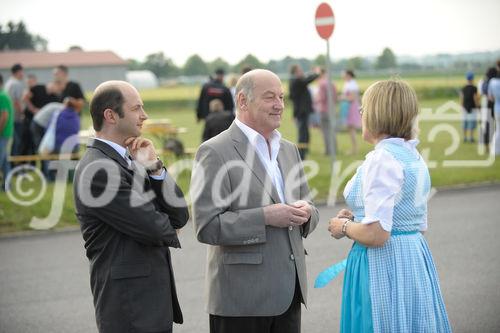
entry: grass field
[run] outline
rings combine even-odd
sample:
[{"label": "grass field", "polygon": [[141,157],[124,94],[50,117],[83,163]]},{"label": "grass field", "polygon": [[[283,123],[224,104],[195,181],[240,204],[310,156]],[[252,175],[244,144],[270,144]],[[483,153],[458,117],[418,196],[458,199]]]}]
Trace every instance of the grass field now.
[{"label": "grass field", "polygon": [[[454,109],[450,101],[458,102],[457,90],[463,84],[461,76],[427,78],[415,77],[406,79],[416,89],[423,110],[428,110],[429,115],[422,114],[420,140],[419,148],[426,156],[430,169],[433,186],[438,187],[465,184],[500,181],[500,162],[490,158],[485,154],[478,151],[478,145],[462,144],[461,135],[461,116],[459,110]],[[195,148],[199,146],[203,123],[196,123],[194,110],[200,86],[173,86],[140,92],[150,119],[168,118],[177,126],[186,128],[187,132],[178,136],[187,148]],[[309,159],[317,163],[318,173],[309,180],[310,187],[316,191],[316,201],[325,201],[329,196],[330,188],[335,189],[334,193],[340,193],[344,185],[353,172],[345,172],[360,162],[371,149],[367,143],[361,143],[359,154],[350,156],[346,154],[350,148],[350,142],[346,132],[338,133],[338,152],[337,161],[340,167],[340,172],[335,174],[332,181],[331,160],[323,154],[323,144],[319,130],[312,128]],[[23,206],[15,203],[4,193],[0,193],[0,233],[30,229],[29,224],[33,216],[44,218],[49,214],[53,201],[54,185],[49,184],[40,201],[33,205]],[[74,214],[71,183],[68,185],[62,199],[56,201],[62,205],[62,214],[57,227],[77,224]],[[23,196],[24,200],[32,198],[38,193],[41,185],[37,179],[30,181],[29,176],[19,179],[20,184],[19,191],[12,191],[17,196]],[[280,130],[285,138],[296,142],[296,130],[291,116],[290,103],[286,103],[286,111]],[[186,170],[178,177],[178,182],[186,192],[189,186],[190,173]],[[82,130],[92,125],[88,112],[84,112],[82,119]],[[376,80],[358,80],[362,91]],[[435,113],[441,110],[449,117],[454,117],[454,120],[443,120]],[[167,158],[167,165],[176,162],[171,158]],[[336,82],[337,88],[342,86],[340,82]]]}]

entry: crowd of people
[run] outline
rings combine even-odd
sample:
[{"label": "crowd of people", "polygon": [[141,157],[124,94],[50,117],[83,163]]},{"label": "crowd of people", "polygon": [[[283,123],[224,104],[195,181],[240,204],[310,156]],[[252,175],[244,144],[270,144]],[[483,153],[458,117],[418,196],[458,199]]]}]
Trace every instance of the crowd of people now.
[{"label": "crowd of people", "polygon": [[[56,154],[60,152],[62,145],[68,137],[78,133],[80,126],[80,114],[86,100],[79,84],[69,79],[67,66],[61,65],[53,69],[53,81],[43,85],[37,81],[37,77],[33,74],[28,74],[26,81],[23,64],[14,64],[11,68],[11,75],[3,86],[3,78],[1,78],[2,86],[2,100],[0,120],[1,137],[0,142],[0,164],[2,168],[3,180],[2,189],[5,190],[5,179],[14,163],[8,163],[9,156],[30,155],[37,155],[41,150],[47,154]],[[48,180],[53,180],[53,173],[48,170],[46,161],[42,161],[41,165],[42,171]],[[77,143],[75,143],[75,151],[77,150]],[[50,132],[50,136],[45,132]]]},{"label": "crowd of people", "polygon": [[[315,127],[320,128],[324,142],[324,155],[332,155],[333,151],[332,131],[328,106],[328,86],[325,68],[315,67],[312,73],[306,74],[299,64],[295,64],[290,67],[289,96],[292,106],[293,117],[297,130],[297,139],[301,160],[305,160],[309,151],[310,137],[310,128]],[[198,121],[206,120],[202,138],[202,142],[207,140],[227,129],[231,125],[230,114],[235,118],[235,84],[237,80],[237,76],[231,76],[230,87],[226,86],[224,82],[224,69],[216,69],[214,76],[210,76],[209,81],[203,85],[197,102],[196,115]],[[335,83],[331,82],[332,94],[332,108],[334,113],[338,112],[335,128],[348,130],[351,149],[346,153],[349,155],[356,154],[358,150],[358,138],[361,127],[361,118],[359,113],[360,91],[353,70],[344,70],[342,76],[344,83],[342,92],[338,95]],[[217,111],[224,111],[212,114],[210,105],[213,100],[218,100],[212,104]],[[241,76],[252,69],[251,67],[244,67],[241,72]],[[316,80],[318,85],[312,85]],[[232,95],[232,101],[228,98]]]},{"label": "crowd of people", "polygon": [[[285,96],[282,83],[277,75],[268,70],[256,69],[243,74],[237,82],[235,92],[237,112],[228,129],[202,143],[196,154],[190,187],[192,219],[197,239],[207,245],[206,280],[206,308],[210,330],[214,333],[300,333],[302,304],[307,304],[307,280],[304,239],[314,232],[320,220],[319,211],[311,200],[299,149],[296,145],[284,139],[278,129],[282,122]],[[75,207],[90,264],[90,283],[94,301],[97,326],[100,332],[146,331],[172,333],[174,323],[182,323],[184,319],[177,295],[169,248],[181,248],[178,231],[186,225],[189,215],[184,195],[158,158],[152,141],[142,137],[142,124],[148,117],[138,91],[127,82],[108,80],[97,87],[89,104],[95,134],[76,169],[74,184]],[[415,91],[402,80],[378,81],[368,88],[357,108],[362,124],[362,138],[375,147],[346,186],[344,193],[348,207],[329,217],[329,233],[336,239],[347,238],[354,243],[344,266],[345,272],[342,296],[341,332],[450,332],[451,328],[440,288],[438,275],[424,234],[427,229],[427,201],[431,186],[428,169],[417,149],[418,119],[419,107]],[[224,110],[222,101],[216,98],[208,104],[219,111]],[[106,200],[96,201],[95,194],[105,196]],[[155,194],[145,201],[141,193]],[[326,282],[335,276],[328,274]]]},{"label": "crowd of people", "polygon": [[[466,73],[466,83],[460,91],[460,101],[463,108],[463,143],[476,142],[475,133],[479,117],[480,121],[479,142],[484,145],[486,152],[500,155],[500,72],[500,60],[498,60],[495,67],[493,66],[488,68],[483,78],[478,81],[477,86],[474,82],[474,73],[470,71]],[[490,144],[494,139],[494,151]]]},{"label": "crowd of people", "polygon": [[[290,72],[289,92],[298,133],[298,146],[284,139],[279,131],[285,109],[285,94],[280,77],[266,69],[244,70],[232,90],[224,85],[224,70],[219,70],[202,88],[196,112],[197,119],[205,122],[202,143],[196,154],[191,183],[192,217],[197,239],[207,245],[206,304],[211,332],[301,332],[301,304],[307,304],[306,262],[303,241],[319,224],[319,211],[311,200],[302,162],[308,156],[309,128],[314,115],[323,134],[326,155],[332,154],[329,96],[338,115],[336,120],[349,131],[352,153],[357,153],[359,129],[363,140],[374,146],[345,188],[344,195],[348,207],[329,217],[329,233],[336,239],[349,238],[353,245],[346,259],[321,273],[317,281],[324,286],[344,268],[340,332],[450,332],[451,328],[432,255],[424,235],[428,228],[427,205],[431,184],[428,168],[417,149],[419,103],[415,91],[402,80],[379,81],[368,87],[361,100],[355,73],[348,70],[343,73],[344,86],[340,94],[319,67],[307,75],[298,64]],[[184,319],[177,296],[169,248],[181,248],[177,232],[188,222],[189,214],[183,193],[166,170],[151,140],[142,137],[142,126],[148,117],[138,91],[126,81],[107,81],[97,87],[90,103],[90,114],[96,135],[90,142],[75,171],[74,189],[75,207],[90,264],[91,284],[99,332],[149,331],[172,332],[173,322],[182,323]],[[38,153],[51,128],[53,132],[53,146],[48,153],[61,153],[62,143],[78,132],[85,99],[79,84],[68,79],[68,70],[64,65],[54,68],[54,81],[42,85],[30,73],[25,86],[23,66],[16,64],[0,95],[0,163],[4,175],[8,174],[7,147],[12,137],[12,156]],[[472,72],[466,75],[467,82],[461,93],[464,110],[464,141],[473,142],[477,108],[484,105],[499,129],[500,107],[500,68],[490,68],[477,87]],[[487,120],[484,141],[488,145],[494,125]],[[148,202],[139,193],[155,193]],[[108,200],[99,201],[94,194],[107,195]],[[495,130],[496,154],[500,134]],[[138,175],[145,177],[138,187],[136,181]],[[310,85],[315,80],[317,84],[315,91]]]}]

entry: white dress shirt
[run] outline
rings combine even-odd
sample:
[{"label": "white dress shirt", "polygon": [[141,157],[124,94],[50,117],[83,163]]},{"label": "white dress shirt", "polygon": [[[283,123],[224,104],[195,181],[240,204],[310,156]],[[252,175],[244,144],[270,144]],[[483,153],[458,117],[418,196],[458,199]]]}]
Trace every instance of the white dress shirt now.
[{"label": "white dress shirt", "polygon": [[270,138],[268,147],[266,139],[259,133],[243,123],[240,120],[236,119],[234,121],[236,124],[243,132],[256,152],[266,171],[277,191],[281,202],[285,204],[284,187],[283,178],[278,163],[277,158],[280,148],[281,134],[276,130],[273,131]]},{"label": "white dress shirt", "polygon": [[[405,140],[401,138],[387,138],[377,144],[374,150],[368,153],[362,165],[363,169],[362,179],[363,189],[363,200],[365,211],[365,216],[360,222],[366,224],[374,223],[378,221],[384,230],[388,232],[392,231],[393,213],[396,196],[401,190],[404,180],[404,175],[403,166],[388,152],[380,147],[381,142],[389,142],[407,147],[411,151],[418,156],[420,155],[416,148],[419,142],[418,140]],[[344,190],[344,197],[349,193],[354,182],[354,176],[347,184]],[[420,226],[421,231],[427,230],[427,216]]]},{"label": "white dress shirt", "polygon": [[[112,147],[119,155],[123,157],[128,164],[129,168],[131,166],[132,162],[129,158],[126,157],[127,149],[124,147],[112,141],[111,141],[96,137],[95,139],[105,143]],[[150,175],[150,177],[156,180],[164,180],[166,175],[166,172],[164,167],[160,175]]]}]

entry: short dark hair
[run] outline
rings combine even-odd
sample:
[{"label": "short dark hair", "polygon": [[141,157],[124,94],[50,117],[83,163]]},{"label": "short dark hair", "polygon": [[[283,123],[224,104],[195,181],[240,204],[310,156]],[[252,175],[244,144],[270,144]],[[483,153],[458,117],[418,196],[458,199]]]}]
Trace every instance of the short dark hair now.
[{"label": "short dark hair", "polygon": [[496,77],[498,73],[497,68],[493,67],[491,67],[487,69],[486,74],[486,78],[489,82],[489,80]]},{"label": "short dark hair", "polygon": [[350,77],[354,78],[356,77],[353,70],[347,69],[349,70],[345,70],[345,73],[349,75]]},{"label": "short dark hair", "polygon": [[90,103],[90,111],[93,123],[93,127],[95,131],[99,131],[102,129],[104,120],[104,112],[106,109],[110,109],[114,111],[118,114],[120,118],[124,117],[123,107],[124,101],[124,97],[122,92],[119,86],[115,85],[98,90],[94,95]]},{"label": "short dark hair", "polygon": [[23,68],[21,64],[17,63],[18,64],[14,64],[11,68],[11,73],[14,74],[15,74],[20,71],[24,69]]},{"label": "short dark hair", "polygon": [[299,65],[297,64],[293,64],[290,68],[290,74],[295,75],[298,69],[299,69]]},{"label": "short dark hair", "polygon": [[241,71],[241,75],[242,75],[252,70],[252,67],[248,65],[246,65],[242,67]]},{"label": "short dark hair", "polygon": [[63,72],[67,74],[68,72],[68,67],[64,65],[60,64],[62,65],[59,65],[55,68],[62,71]]}]

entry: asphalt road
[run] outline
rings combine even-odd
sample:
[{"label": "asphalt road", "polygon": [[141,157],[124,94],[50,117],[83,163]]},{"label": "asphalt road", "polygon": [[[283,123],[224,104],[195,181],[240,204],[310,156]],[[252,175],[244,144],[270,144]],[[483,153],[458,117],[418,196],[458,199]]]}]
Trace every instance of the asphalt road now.
[{"label": "asphalt road", "polygon": [[[500,203],[500,185],[466,189],[440,191],[429,202],[429,230],[426,235],[435,260],[446,305],[454,332],[500,332],[500,326]],[[31,236],[0,238],[0,332],[55,332],[97,332],[89,283],[88,262],[84,254],[83,243],[79,231],[70,231]],[[339,210],[341,206],[334,208],[320,207],[321,223],[305,242],[309,254],[307,258],[310,291],[308,309],[303,308],[302,329],[306,333],[338,332],[342,277],[338,278],[324,289],[313,289],[312,284],[315,276],[324,268],[344,258],[350,246],[350,240],[334,241],[326,230],[327,219]],[[182,250],[172,250],[179,296],[186,324],[174,326],[174,332],[208,332],[208,317],[204,310],[204,288],[205,246],[196,241],[191,222],[181,234]]]}]

